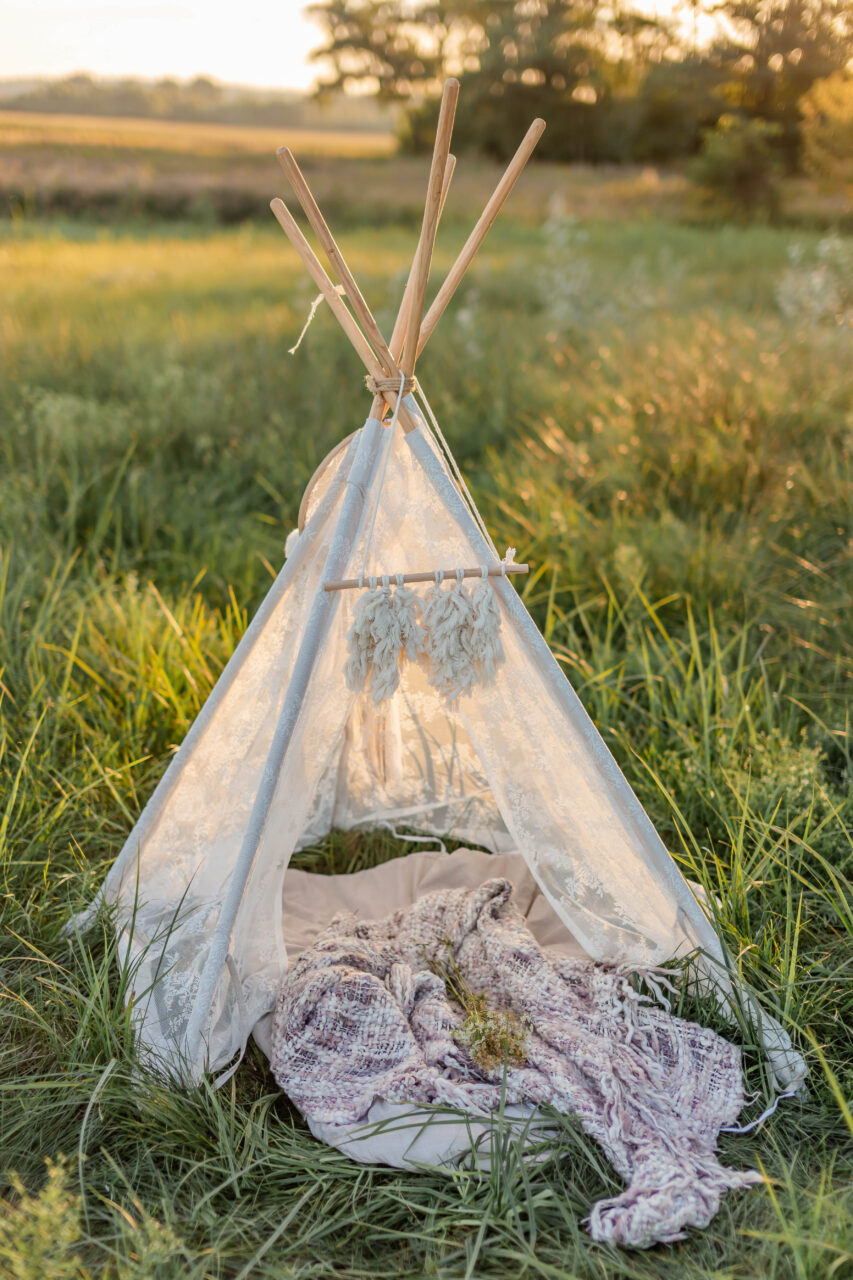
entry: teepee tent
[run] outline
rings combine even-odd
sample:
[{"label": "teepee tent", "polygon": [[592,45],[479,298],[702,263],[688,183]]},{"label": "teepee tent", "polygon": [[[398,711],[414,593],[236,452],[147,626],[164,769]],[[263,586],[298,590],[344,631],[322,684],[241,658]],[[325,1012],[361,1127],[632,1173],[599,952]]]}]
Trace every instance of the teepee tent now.
[{"label": "teepee tent", "polygon": [[[425,317],[425,295],[436,228],[452,170],[449,144],[458,86],[449,80],[442,100],[422,231],[394,334],[386,344],[290,152],[280,152],[282,164],[343,289],[338,292],[280,199],[272,209],[365,365],[374,400],[364,426],[330,455],[308,487],[287,561],[107,876],[99,899],[113,905],[124,946],[136,966],[134,1009],[140,1047],[149,1062],[191,1084],[234,1063],[254,1026],[269,1012],[288,959],[283,937],[287,867],[292,854],[338,827],[361,830],[398,823],[498,852],[520,852],[551,908],[590,957],[643,969],[694,952],[722,998],[746,999],[782,1087],[800,1078],[802,1067],[783,1031],[733,986],[730,963],[708,918],[659,838],[509,580],[524,568],[498,556],[413,376],[417,358],[537,142],[545,124],[535,121]],[[487,578],[497,604],[504,658],[493,677],[452,702],[441,694],[417,660],[401,664],[396,692],[379,704],[347,683],[348,635],[362,590],[378,583],[430,580],[440,574]]]}]

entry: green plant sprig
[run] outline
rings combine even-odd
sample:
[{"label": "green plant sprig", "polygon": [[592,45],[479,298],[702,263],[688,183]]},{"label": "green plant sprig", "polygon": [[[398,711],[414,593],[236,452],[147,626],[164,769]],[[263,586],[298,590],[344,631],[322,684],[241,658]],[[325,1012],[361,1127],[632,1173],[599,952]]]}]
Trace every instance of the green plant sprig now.
[{"label": "green plant sprig", "polygon": [[529,1019],[493,1005],[485,995],[474,991],[468,983],[457,962],[449,939],[442,939],[447,955],[445,964],[438,960],[429,960],[430,969],[444,982],[449,998],[461,1007],[465,1014],[464,1022],[453,1033],[454,1041],[468,1049],[476,1065],[489,1075],[506,1066],[520,1066],[526,1063],[526,1048],[531,1026]]}]

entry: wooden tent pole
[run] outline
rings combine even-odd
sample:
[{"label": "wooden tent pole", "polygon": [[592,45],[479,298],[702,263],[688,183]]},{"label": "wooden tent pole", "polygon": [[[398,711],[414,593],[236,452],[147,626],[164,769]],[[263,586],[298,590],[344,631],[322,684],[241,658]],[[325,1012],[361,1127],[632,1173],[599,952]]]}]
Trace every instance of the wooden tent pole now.
[{"label": "wooden tent pole", "polygon": [[418,341],[418,356],[423,349],[511,191],[519,177],[545,129],[545,121],[537,118],[531,125],[444,282],[421,325]]},{"label": "wooden tent pole", "polygon": [[[411,298],[415,275],[414,265],[409,275],[390,342],[390,346],[395,362],[399,362],[406,337],[406,331],[411,304]],[[457,159],[450,153],[447,160],[439,210],[439,220],[443,211],[451,183]]]},{"label": "wooden tent pole", "polygon": [[363,331],[388,375],[394,372],[395,364],[389,348],[366,301],[345,260],[301,171],[295,158],[288,147],[280,147],[277,152],[277,157],[290,182],[296,196],[343,286]]},{"label": "wooden tent pole", "polygon": [[[386,375],[375,354],[302,233],[284,202],[277,196],[270,204],[273,213],[335,316],[341,325],[371,376],[381,379]],[[405,430],[412,430],[419,425],[402,403],[398,415]],[[382,394],[393,410],[397,399],[396,393],[389,390]]]},{"label": "wooden tent pole", "polygon": [[334,598],[322,590],[320,583],[326,577],[337,578],[345,569],[360,530],[374,471],[380,452],[382,429],[378,422],[368,419],[361,431],[320,578],[305,621],[301,639],[240,846],[199,978],[185,1033],[185,1049],[191,1071],[197,1069],[210,1009],[225,963],[245,887],[252,870],[281,773],[309,686],[317,654],[321,649],[330,624]]},{"label": "wooden tent pole", "polygon": [[407,318],[406,339],[402,362],[402,370],[406,377],[413,377],[417,355],[418,343],[438,219],[443,183],[459,92],[459,81],[451,77],[445,82],[440,108],[421,233],[413,267],[414,277],[409,314]]},{"label": "wooden tent pole", "polygon": [[316,256],[283,201],[277,197],[271,201],[270,208],[335,316],[338,320],[367,369],[375,377],[383,376],[383,371],[375,354]]},{"label": "wooden tent pole", "polygon": [[[399,362],[405,340],[407,323],[410,310],[411,296],[414,277],[414,268],[409,274],[389,344],[396,367]],[[449,153],[445,170],[439,213],[440,219],[447,198],[456,164],[456,157]],[[374,400],[370,415],[375,416],[383,412],[383,396],[378,396]]]}]

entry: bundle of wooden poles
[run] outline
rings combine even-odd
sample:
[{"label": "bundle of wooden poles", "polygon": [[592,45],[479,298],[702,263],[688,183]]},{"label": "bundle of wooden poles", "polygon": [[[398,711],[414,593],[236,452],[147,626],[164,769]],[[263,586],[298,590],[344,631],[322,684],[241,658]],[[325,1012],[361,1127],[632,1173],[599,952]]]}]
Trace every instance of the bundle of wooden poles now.
[{"label": "bundle of wooden poles", "polygon": [[[382,420],[389,409],[408,433],[421,424],[403,397],[398,407],[398,396],[412,387],[416,362],[532,153],[545,127],[545,121],[535,118],[429,308],[424,316],[428,282],[438,224],[456,163],[449,150],[460,86],[457,79],[449,78],[443,88],[420,237],[391,338],[386,342],[368,305],[333,236],[290,148],[282,147],[276,153],[297,198],[339,282],[340,292],[315,254],[284,202],[278,197],[271,202],[272,211],[368,371],[368,385],[375,388],[370,416]],[[487,567],[489,573],[527,573],[527,565],[499,564]],[[362,585],[360,578],[324,583],[327,591]],[[304,523],[309,492],[317,477],[317,472],[307,488],[300,513],[300,530]],[[402,575],[405,581],[423,581],[434,576],[432,572]],[[467,576],[479,576],[482,567],[463,570]]]}]

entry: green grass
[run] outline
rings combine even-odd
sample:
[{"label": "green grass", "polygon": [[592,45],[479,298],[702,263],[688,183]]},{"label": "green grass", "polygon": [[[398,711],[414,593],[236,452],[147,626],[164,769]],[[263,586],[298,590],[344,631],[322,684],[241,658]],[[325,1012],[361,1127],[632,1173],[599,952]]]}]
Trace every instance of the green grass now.
[{"label": "green grass", "polygon": [[[790,1031],[812,1068],[808,1099],[787,1102],[759,1133],[722,1140],[724,1160],[765,1170],[767,1185],[728,1197],[711,1228],[680,1245],[621,1255],[590,1242],[580,1222],[593,1200],[618,1186],[603,1157],[569,1120],[563,1122],[565,1158],[525,1167],[512,1141],[493,1173],[407,1174],[359,1167],[313,1141],[253,1050],[227,1088],[182,1094],[136,1076],[125,996],[130,989],[106,921],[83,941],[62,939],[61,924],[91,896],[278,568],[303,487],[323,452],[360,422],[368,404],[353,355],[322,311],[296,358],[286,356],[313,295],[276,229],[201,233],[151,226],[138,235],[109,235],[85,224],[9,229],[0,241],[4,304],[0,316],[0,851],[3,901],[0,1162],[11,1178],[0,1228],[0,1275],[14,1277],[535,1277],[819,1280],[853,1273],[851,970],[851,681],[853,372],[841,247],[798,236],[804,260],[792,268],[786,232],[556,221],[544,232],[529,224],[502,224],[423,357],[422,380],[497,539],[535,566],[523,592],[547,638],[676,857],[719,901],[719,925],[743,974]],[[412,238],[393,227],[344,237],[354,270],[387,326]],[[403,851],[393,841],[338,835],[300,860],[317,870],[351,870]],[[446,266],[459,238],[452,227],[442,235],[438,266]],[[746,1046],[749,1084],[763,1087],[760,1059]],[[806,310],[790,303],[823,291],[825,304]]]}]

